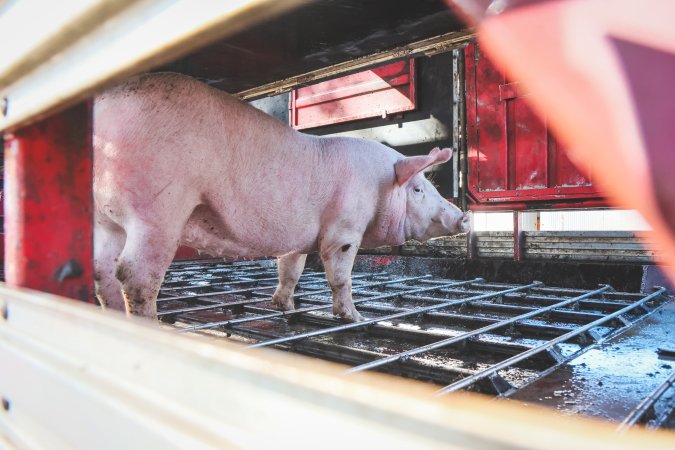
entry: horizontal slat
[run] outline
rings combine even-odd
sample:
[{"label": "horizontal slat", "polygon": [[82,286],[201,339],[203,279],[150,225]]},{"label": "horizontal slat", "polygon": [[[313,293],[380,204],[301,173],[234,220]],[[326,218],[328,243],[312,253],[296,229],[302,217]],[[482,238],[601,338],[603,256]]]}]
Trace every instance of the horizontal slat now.
[{"label": "horizontal slat", "polygon": [[487,250],[480,250],[477,252],[479,257],[488,257],[513,258],[514,253],[512,252],[497,251]]},{"label": "horizontal slat", "polygon": [[492,231],[488,232],[475,232],[474,235],[475,237],[480,238],[484,237],[487,238],[497,238],[501,237],[506,238],[512,238],[513,234],[513,232],[507,231]]},{"label": "horizontal slat", "polygon": [[380,247],[373,249],[361,249],[359,252],[363,254],[383,255],[387,255],[392,253],[392,247],[388,246],[382,246],[384,247]]},{"label": "horizontal slat", "polygon": [[526,237],[559,237],[563,236],[567,237],[586,238],[638,238],[640,234],[630,231],[527,231],[524,233]]},{"label": "horizontal slat", "polygon": [[450,246],[465,246],[468,239],[464,236],[459,238],[443,238],[433,239],[426,242],[427,245]]},{"label": "horizontal slat", "polygon": [[[616,232],[596,231],[586,232],[525,232],[524,250],[522,258],[560,260],[618,262],[653,263],[659,258],[660,253],[656,246],[637,237],[636,233],[621,231]],[[400,247],[400,254],[415,256],[461,257],[467,254],[467,235],[434,239],[423,244],[411,241]],[[493,258],[513,258],[513,234],[509,232],[474,232],[474,248],[478,257]],[[391,254],[384,249],[381,254]]]},{"label": "horizontal slat", "polygon": [[463,257],[466,253],[466,249],[445,248],[437,247],[431,248],[423,246],[411,246],[409,247],[402,247],[400,251],[400,255],[421,256],[432,256]]},{"label": "horizontal slat", "polygon": [[478,241],[476,244],[478,249],[491,248],[509,248],[513,249],[513,241]]},{"label": "horizontal slat", "polygon": [[513,240],[511,239],[489,240],[481,240],[483,239],[474,241],[476,246],[487,246],[485,247],[494,246],[499,246],[508,245],[513,246]]},{"label": "horizontal slat", "polygon": [[614,244],[618,245],[629,244],[638,244],[645,247],[655,247],[655,243],[633,239],[603,239],[595,238],[591,239],[571,238],[536,238],[526,237],[524,241],[531,243],[543,244],[548,243],[578,243],[583,245],[586,244]]},{"label": "horizontal slat", "polygon": [[607,250],[597,249],[560,249],[552,250],[548,249],[526,248],[525,253],[528,254],[549,254],[553,252],[557,254],[577,254],[600,255],[610,256],[614,255],[635,256],[652,256],[657,253],[653,251],[639,250],[628,250],[612,252],[608,252]]},{"label": "horizontal slat", "polygon": [[478,250],[478,254],[480,255],[485,254],[489,254],[493,253],[503,255],[513,255],[513,249],[509,250],[510,249],[496,248],[479,248]]},{"label": "horizontal slat", "polygon": [[477,396],[462,393],[439,399],[430,386],[373,373],[344,376],[344,367],[274,351],[246,351],[229,344],[163,332],[146,322],[124,319],[120,314],[104,313],[95,307],[44,294],[0,288],[0,309],[6,307],[8,320],[0,319],[0,359],[8,370],[0,378],[0,393],[9,401],[10,411],[0,413],[0,442],[6,440],[20,447],[53,448],[128,448],[213,448],[312,447],[330,437],[330,447],[370,448],[567,449],[572,438],[576,449],[611,448],[621,450],[637,448],[672,449],[672,438],[667,433],[632,430],[621,436],[614,433],[614,424],[566,417],[534,406],[489,401]]},{"label": "horizontal slat", "polygon": [[646,249],[642,244],[638,243],[592,243],[570,242],[526,242],[526,248],[531,249],[570,249],[593,250],[628,251],[648,251],[651,249]]},{"label": "horizontal slat", "polygon": [[656,262],[656,259],[648,256],[633,256],[611,255],[599,255],[577,254],[568,255],[556,254],[533,254],[535,253],[526,255],[526,259],[555,260],[586,261],[599,262],[621,262],[648,263]]}]

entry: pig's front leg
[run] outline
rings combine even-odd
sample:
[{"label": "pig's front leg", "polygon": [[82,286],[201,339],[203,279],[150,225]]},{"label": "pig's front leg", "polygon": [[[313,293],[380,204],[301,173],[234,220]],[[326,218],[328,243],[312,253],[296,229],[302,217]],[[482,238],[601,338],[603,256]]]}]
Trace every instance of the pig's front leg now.
[{"label": "pig's front leg", "polygon": [[293,299],[295,288],[304,269],[307,254],[290,254],[279,258],[278,263],[279,283],[272,298],[272,303],[280,309],[285,310],[294,310],[294,301]]},{"label": "pig's front leg", "polygon": [[327,279],[332,291],[333,301],[333,314],[341,318],[356,321],[363,321],[364,319],[356,309],[353,303],[351,289],[352,285],[351,278],[352,266],[361,241],[355,240],[340,240],[338,243],[334,242],[325,246],[322,245],[321,256],[326,273]]},{"label": "pig's front leg", "polygon": [[166,271],[170,264],[177,248],[180,235],[180,224],[185,222],[173,223],[166,218],[164,227],[143,222],[138,222],[126,227],[127,235],[125,246],[118,260],[115,275],[120,282],[125,302],[127,314],[155,319],[157,315],[156,299]]}]

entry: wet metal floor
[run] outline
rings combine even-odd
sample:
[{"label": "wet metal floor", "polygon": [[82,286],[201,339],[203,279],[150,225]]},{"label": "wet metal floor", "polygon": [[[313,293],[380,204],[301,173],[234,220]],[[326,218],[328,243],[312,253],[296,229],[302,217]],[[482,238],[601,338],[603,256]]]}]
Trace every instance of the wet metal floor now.
[{"label": "wet metal floor", "polygon": [[[167,273],[158,301],[159,319],[174,324],[178,332],[193,332],[237,340],[253,347],[269,346],[351,365],[347,373],[365,370],[378,370],[437,384],[439,396],[462,388],[505,398],[548,405],[564,411],[621,421],[632,414],[635,423],[649,421],[668,424],[673,386],[661,386],[673,372],[673,362],[655,352],[661,345],[674,346],[675,305],[662,289],[646,294],[616,292],[607,285],[591,290],[566,289],[545,286],[536,281],[521,285],[494,283],[481,279],[455,280],[434,278],[428,275],[404,277],[381,272],[353,274],[354,302],[366,320],[358,323],[345,322],[332,317],[331,293],[323,272],[306,270],[295,292],[295,311],[277,311],[270,302],[277,281],[274,261],[235,263],[205,262],[176,262]],[[657,397],[642,406],[638,414],[633,411],[648,396]]]},{"label": "wet metal floor", "polygon": [[[647,396],[675,372],[675,355],[669,356],[659,349],[675,348],[675,303],[669,302],[619,335],[609,339],[596,347],[562,365],[555,371],[513,394],[510,398],[527,402],[543,404],[571,414],[579,414],[621,421]],[[675,401],[675,388],[666,391],[654,405],[654,411],[649,413],[644,419],[659,420],[671,410]]]}]

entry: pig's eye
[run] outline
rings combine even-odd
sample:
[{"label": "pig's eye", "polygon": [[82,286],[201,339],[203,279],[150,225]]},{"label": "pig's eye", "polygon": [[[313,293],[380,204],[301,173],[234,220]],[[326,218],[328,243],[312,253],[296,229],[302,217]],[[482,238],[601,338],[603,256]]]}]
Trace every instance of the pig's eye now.
[{"label": "pig's eye", "polygon": [[423,190],[419,187],[414,187],[414,192],[417,193],[421,193],[422,191]]}]

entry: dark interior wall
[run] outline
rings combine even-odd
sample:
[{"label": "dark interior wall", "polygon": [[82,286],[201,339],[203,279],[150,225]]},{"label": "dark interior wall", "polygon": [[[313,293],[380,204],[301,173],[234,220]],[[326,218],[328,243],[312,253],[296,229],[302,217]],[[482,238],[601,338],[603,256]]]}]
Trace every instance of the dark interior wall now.
[{"label": "dark interior wall", "polygon": [[[641,290],[645,268],[650,267],[636,264],[578,263],[565,263],[554,261],[520,261],[493,259],[433,258],[414,256],[385,256],[357,255],[353,271],[358,272],[370,272],[385,271],[389,274],[411,276],[431,274],[437,277],[463,280],[481,277],[491,282],[497,282],[521,284],[528,284],[535,280],[540,281],[549,286],[584,289],[597,289],[600,284],[610,284],[615,290],[630,292],[652,292],[648,289]],[[313,254],[308,260],[308,266],[316,270],[323,270],[320,259]]]},{"label": "dark interior wall", "polygon": [[464,30],[465,26],[451,11],[443,0],[317,0],[301,4],[295,9],[197,50],[171,63],[155,69],[159,71],[172,71],[188,74],[226,92],[235,93],[340,63],[448,33]]},{"label": "dark interior wall", "polygon": [[[384,118],[365,119],[303,130],[305,133],[324,136],[333,135],[360,137],[376,140],[397,150],[405,155],[427,154],[433,147],[452,147],[452,53],[443,53],[431,57],[417,58],[416,63],[416,110],[397,114]],[[250,103],[286,123],[289,123],[289,94],[282,94],[277,96],[256,100]],[[448,198],[452,197],[452,165],[448,163],[440,166],[436,166],[430,176],[443,196]]]}]

